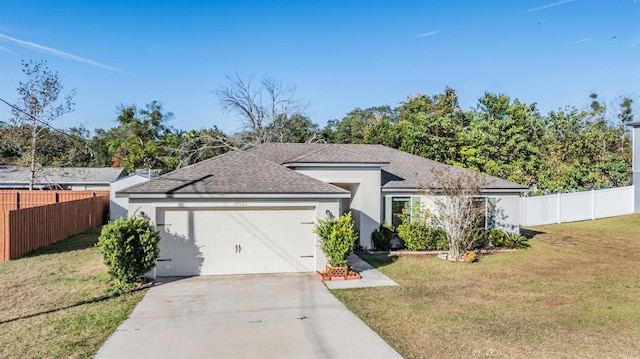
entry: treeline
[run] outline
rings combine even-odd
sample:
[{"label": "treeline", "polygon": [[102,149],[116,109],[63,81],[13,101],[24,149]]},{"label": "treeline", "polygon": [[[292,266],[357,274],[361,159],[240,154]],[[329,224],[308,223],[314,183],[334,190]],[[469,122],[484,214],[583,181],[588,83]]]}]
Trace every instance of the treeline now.
[{"label": "treeline", "polygon": [[551,191],[563,191],[622,186],[631,184],[631,146],[630,129],[625,125],[633,121],[632,100],[624,97],[614,109],[608,110],[595,93],[590,95],[588,109],[580,110],[575,107],[568,107],[542,115],[534,104],[526,104],[502,94],[485,93],[474,109],[462,110],[459,105],[456,90],[446,87],[442,93],[431,96],[421,95],[409,97],[395,109],[387,106],[353,110],[342,119],[329,122],[323,133],[327,142],[382,144],[441,162],[476,170],[528,186],[536,193]]},{"label": "treeline", "polygon": [[[632,100],[625,97],[614,109],[607,109],[594,93],[586,110],[568,107],[542,115],[534,104],[526,104],[502,94],[485,93],[474,109],[461,110],[455,89],[445,88],[443,92],[432,96],[422,95],[410,96],[394,108],[384,106],[353,110],[341,119],[332,120],[322,129],[301,112],[275,114],[269,123],[247,126],[242,133],[226,134],[215,127],[209,129],[179,130],[169,125],[174,115],[163,108],[160,102],[154,101],[142,107],[134,105],[120,107],[116,127],[91,131],[84,128],[72,128],[60,132],[46,126],[37,128],[37,163],[48,166],[100,167],[113,166],[131,170],[150,167],[165,172],[209,158],[235,148],[243,149],[265,141],[381,144],[445,163],[469,168],[529,186],[536,192],[624,186],[631,183],[631,143],[629,129],[624,125],[633,121]],[[34,125],[0,122],[0,163],[7,165],[28,165]],[[264,140],[257,140],[257,131]]]}]

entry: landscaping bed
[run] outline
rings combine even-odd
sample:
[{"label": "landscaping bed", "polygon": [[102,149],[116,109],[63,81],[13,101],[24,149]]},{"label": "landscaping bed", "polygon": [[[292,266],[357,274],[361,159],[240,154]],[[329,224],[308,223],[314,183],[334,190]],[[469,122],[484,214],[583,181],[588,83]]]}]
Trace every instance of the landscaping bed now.
[{"label": "landscaping bed", "polygon": [[94,228],[84,233],[40,249],[24,258],[0,263],[0,357],[5,358],[63,358],[85,358],[92,357],[116,328],[124,321],[146,292],[145,288],[119,296],[104,295],[109,286],[107,274],[100,255],[95,247],[100,229]]}]

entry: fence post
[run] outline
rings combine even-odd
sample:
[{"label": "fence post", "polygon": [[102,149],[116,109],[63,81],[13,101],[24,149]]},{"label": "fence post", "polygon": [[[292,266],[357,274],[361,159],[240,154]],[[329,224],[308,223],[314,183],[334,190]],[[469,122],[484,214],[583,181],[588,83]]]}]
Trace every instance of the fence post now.
[{"label": "fence post", "polygon": [[557,222],[558,224],[562,223],[561,220],[561,199],[559,191],[556,195],[557,197]]},{"label": "fence post", "polygon": [[590,195],[591,197],[591,220],[595,220],[595,191],[592,187]]}]

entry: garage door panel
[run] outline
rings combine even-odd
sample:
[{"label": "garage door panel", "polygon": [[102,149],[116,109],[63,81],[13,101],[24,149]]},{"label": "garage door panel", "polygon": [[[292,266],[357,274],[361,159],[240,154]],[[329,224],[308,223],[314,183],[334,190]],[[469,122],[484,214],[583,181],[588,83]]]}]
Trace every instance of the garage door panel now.
[{"label": "garage door panel", "polygon": [[170,261],[158,263],[158,275],[231,274],[297,272],[313,270],[314,236],[310,222],[314,221],[315,213],[314,208],[270,208],[266,209],[162,209],[158,211],[158,223],[165,222],[163,227],[158,227],[161,233],[161,258],[170,257]]},{"label": "garage door panel", "polygon": [[202,258],[198,244],[192,234],[193,221],[192,214],[186,211],[164,211],[159,213],[158,220],[158,229],[161,236],[159,261],[157,267],[157,274],[161,276],[170,275],[196,275],[200,273],[200,267],[202,262]]}]

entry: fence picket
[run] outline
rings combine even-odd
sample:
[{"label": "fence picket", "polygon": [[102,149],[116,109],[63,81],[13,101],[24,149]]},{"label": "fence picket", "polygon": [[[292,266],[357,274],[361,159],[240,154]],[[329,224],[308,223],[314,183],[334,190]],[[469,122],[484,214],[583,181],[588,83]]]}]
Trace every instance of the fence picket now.
[{"label": "fence picket", "polygon": [[[14,191],[13,196],[15,207],[26,207],[18,209],[0,211],[0,261],[18,258],[38,248],[49,245],[103,223],[109,210],[109,198],[108,191],[85,191],[92,193],[76,194],[66,196],[66,193],[49,193],[44,196],[36,193],[18,194]],[[63,202],[38,205],[35,204],[45,200],[58,200]],[[8,196],[0,190],[0,201],[4,201]]]}]

